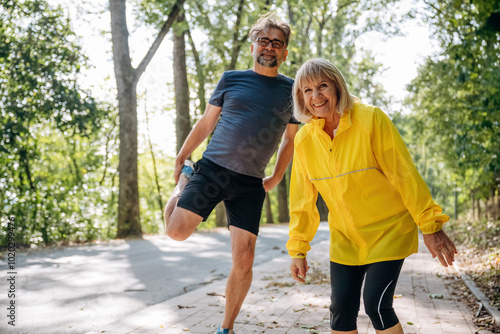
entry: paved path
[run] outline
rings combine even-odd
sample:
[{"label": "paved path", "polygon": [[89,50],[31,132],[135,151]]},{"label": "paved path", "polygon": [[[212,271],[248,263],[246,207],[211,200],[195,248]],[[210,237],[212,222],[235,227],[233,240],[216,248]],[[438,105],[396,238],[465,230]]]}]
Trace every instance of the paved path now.
[{"label": "paved path", "polygon": [[[0,316],[0,334],[12,333],[19,334],[81,334],[98,328],[149,307],[194,290],[211,282],[225,279],[231,267],[230,237],[227,228],[219,228],[209,232],[195,233],[186,241],[178,242],[162,236],[149,236],[142,240],[114,240],[97,244],[45,249],[16,253],[15,264],[15,298],[8,297],[10,284],[6,258],[0,259]],[[278,257],[282,257],[288,237],[288,225],[263,225],[256,246],[255,267]],[[315,242],[327,240],[329,236],[328,225],[321,224]],[[10,311],[6,309],[13,300],[15,304],[15,327],[8,324]]]},{"label": "paved path", "polygon": [[[289,277],[289,256],[283,256],[255,267],[253,283],[236,323],[235,330],[238,334],[260,333],[273,334],[290,334],[329,333],[329,285],[328,240],[315,244],[308,256],[310,265],[309,284],[298,284]],[[394,304],[406,334],[486,334],[490,331],[478,331],[472,322],[472,316],[466,305],[455,297],[448,285],[452,271],[442,267],[431,257],[421,241],[420,253],[413,255],[405,261],[395,295]],[[145,309],[87,334],[110,333],[166,333],[170,334],[183,333],[197,333],[202,334],[213,333],[223,317],[224,293],[225,281],[219,281]],[[358,320],[358,329],[360,334],[375,332],[362,308]]]}]

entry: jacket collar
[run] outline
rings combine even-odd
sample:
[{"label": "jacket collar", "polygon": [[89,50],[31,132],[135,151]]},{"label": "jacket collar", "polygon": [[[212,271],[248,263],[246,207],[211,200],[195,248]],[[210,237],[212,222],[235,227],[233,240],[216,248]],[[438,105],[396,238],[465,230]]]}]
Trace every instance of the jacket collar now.
[{"label": "jacket collar", "polygon": [[[352,109],[347,111],[346,110],[340,119],[340,120],[337,132],[337,135],[351,127],[352,123],[351,117],[352,113]],[[315,128],[321,130],[323,130],[325,124],[325,120],[324,119],[313,116],[314,117],[310,120],[310,124]]]}]

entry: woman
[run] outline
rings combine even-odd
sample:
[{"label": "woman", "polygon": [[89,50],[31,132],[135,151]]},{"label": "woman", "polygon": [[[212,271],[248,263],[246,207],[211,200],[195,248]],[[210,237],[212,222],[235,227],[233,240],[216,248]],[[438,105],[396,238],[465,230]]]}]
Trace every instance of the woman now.
[{"label": "woman", "polygon": [[303,283],[308,269],[306,254],[310,249],[309,243],[317,231],[320,219],[316,206],[318,191],[329,207],[331,292],[331,333],[357,333],[356,320],[359,308],[363,279],[365,283],[363,297],[366,311],[377,333],[404,333],[392,306],[393,294],[404,259],[418,250],[418,228],[422,231],[425,243],[433,257],[437,257],[444,266],[452,265],[457,249],[442,229],[442,225],[449,219],[432,199],[429,190],[416,169],[399,133],[388,117],[378,108],[364,104],[351,95],[342,75],[336,67],[324,59],[313,59],[305,63],[298,71],[293,90],[295,118],[307,124],[300,129],[295,138],[295,148],[290,193],[290,239],[287,243],[287,248],[292,258],[291,272],[294,279]]}]

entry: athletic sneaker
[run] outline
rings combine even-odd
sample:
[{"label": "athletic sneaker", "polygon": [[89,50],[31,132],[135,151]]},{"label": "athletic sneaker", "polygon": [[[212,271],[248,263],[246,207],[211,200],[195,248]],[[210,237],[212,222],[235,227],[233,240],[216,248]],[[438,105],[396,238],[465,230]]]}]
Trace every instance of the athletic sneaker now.
[{"label": "athletic sneaker", "polygon": [[216,334],[237,334],[231,329],[221,329],[221,326],[219,326],[219,327],[215,333]]},{"label": "athletic sneaker", "polygon": [[181,169],[181,173],[189,179],[193,174],[194,172],[194,162],[190,160],[185,160],[183,168]]}]

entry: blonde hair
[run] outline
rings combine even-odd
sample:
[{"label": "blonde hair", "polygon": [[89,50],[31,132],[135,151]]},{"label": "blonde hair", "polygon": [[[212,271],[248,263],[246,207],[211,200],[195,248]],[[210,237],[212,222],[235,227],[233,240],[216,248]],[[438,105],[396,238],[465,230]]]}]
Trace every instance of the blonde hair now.
[{"label": "blonde hair", "polygon": [[303,97],[303,86],[308,83],[326,80],[333,83],[337,96],[337,101],[336,110],[339,115],[342,116],[344,112],[353,108],[354,100],[350,93],[342,73],[330,62],[324,59],[317,58],[309,60],[301,66],[296,75],[292,90],[293,94],[294,107],[293,114],[296,119],[302,122],[307,123],[311,120],[313,116],[306,106]]},{"label": "blonde hair", "polygon": [[286,22],[279,20],[275,12],[269,12],[269,13],[262,15],[256,23],[252,27],[248,35],[252,43],[256,40],[258,34],[262,31],[267,32],[272,28],[281,30],[285,37],[285,46],[288,46],[289,41],[291,33],[291,29],[290,25]]}]

